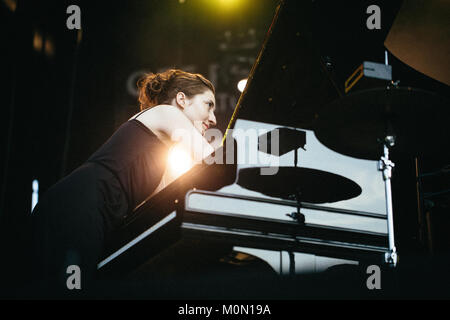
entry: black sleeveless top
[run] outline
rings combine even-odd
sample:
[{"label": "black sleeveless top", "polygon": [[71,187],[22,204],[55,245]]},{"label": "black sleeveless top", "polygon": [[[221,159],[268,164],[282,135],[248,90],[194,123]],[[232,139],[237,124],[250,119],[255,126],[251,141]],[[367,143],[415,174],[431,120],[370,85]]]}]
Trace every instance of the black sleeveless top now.
[{"label": "black sleeveless top", "polygon": [[138,120],[133,119],[124,123],[87,161],[100,165],[110,171],[117,180],[126,199],[128,209],[127,214],[135,208],[153,192],[159,184],[165,170],[167,155],[167,147],[154,133]]},{"label": "black sleeveless top", "polygon": [[161,181],[165,170],[168,148],[154,133],[138,120],[133,119],[122,124],[104,144],[82,165],[47,190],[35,207],[31,216],[31,248],[36,271],[41,278],[43,274],[65,274],[65,269],[60,267],[71,259],[75,259],[70,264],[80,265],[86,274],[94,272],[106,238],[138,205],[153,193]]}]

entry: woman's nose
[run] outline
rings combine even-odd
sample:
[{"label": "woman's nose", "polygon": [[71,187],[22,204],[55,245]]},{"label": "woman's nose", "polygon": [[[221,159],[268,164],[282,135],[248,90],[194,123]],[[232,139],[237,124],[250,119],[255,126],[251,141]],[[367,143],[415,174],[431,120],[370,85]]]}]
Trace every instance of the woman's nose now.
[{"label": "woman's nose", "polygon": [[216,123],[216,118],[214,114],[214,112],[210,112],[210,115],[208,120],[210,125],[210,126],[214,126],[218,123]]}]

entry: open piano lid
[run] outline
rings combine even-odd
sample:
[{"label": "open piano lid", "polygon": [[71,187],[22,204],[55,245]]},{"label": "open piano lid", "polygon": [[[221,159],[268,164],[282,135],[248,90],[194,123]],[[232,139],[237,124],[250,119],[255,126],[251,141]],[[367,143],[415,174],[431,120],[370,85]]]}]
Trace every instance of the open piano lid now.
[{"label": "open piano lid", "polygon": [[248,79],[247,85],[239,100],[228,129],[232,129],[237,118],[306,129],[313,129],[316,116],[321,107],[344,95],[344,82],[364,60],[384,63],[384,51],[383,42],[398,5],[383,6],[384,24],[382,30],[367,30],[366,25],[367,8],[366,1],[352,2],[351,6],[342,8],[342,4],[330,1],[299,1],[283,0],[278,6],[272,23]]},{"label": "open piano lid", "polygon": [[273,20],[257,58],[249,76],[246,87],[238,102],[229,125],[227,129],[232,129],[238,118],[293,127],[311,128],[314,122],[314,114],[318,107],[333,100],[341,95],[339,90],[327,71],[326,62],[319,57],[311,32],[312,25],[312,4],[308,1],[280,1]]}]

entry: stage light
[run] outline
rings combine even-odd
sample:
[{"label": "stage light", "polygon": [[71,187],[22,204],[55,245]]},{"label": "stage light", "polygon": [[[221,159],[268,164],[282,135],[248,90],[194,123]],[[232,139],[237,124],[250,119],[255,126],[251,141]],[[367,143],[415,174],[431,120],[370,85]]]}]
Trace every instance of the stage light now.
[{"label": "stage light", "polygon": [[189,153],[185,149],[178,145],[176,145],[169,150],[168,160],[168,164],[171,174],[178,177],[189,170],[193,165],[193,161]]},{"label": "stage light", "polygon": [[33,37],[33,47],[37,52],[41,52],[43,45],[43,38],[40,32],[39,31],[35,31]]},{"label": "stage light", "polygon": [[15,12],[17,7],[17,0],[3,0],[4,4],[13,12]]},{"label": "stage light", "polygon": [[54,56],[54,54],[55,50],[54,45],[52,40],[48,38],[48,39],[45,40],[44,45],[44,51],[46,55],[46,56],[50,57]]},{"label": "stage light", "polygon": [[218,1],[222,6],[230,8],[233,7],[237,6],[241,0],[218,0]]},{"label": "stage light", "polygon": [[249,1],[245,0],[213,0],[215,1],[207,0],[202,0],[200,3],[205,7],[209,8],[209,9],[213,10],[221,15],[225,14],[225,13],[229,14],[237,12],[235,11],[237,10],[241,10],[248,6]]},{"label": "stage light", "polygon": [[243,92],[245,88],[247,83],[247,79],[243,79],[239,81],[237,85],[238,90],[241,92]]},{"label": "stage light", "polygon": [[39,185],[39,181],[35,179],[35,180],[32,181],[32,203],[31,210],[32,212],[34,208],[38,202]]}]

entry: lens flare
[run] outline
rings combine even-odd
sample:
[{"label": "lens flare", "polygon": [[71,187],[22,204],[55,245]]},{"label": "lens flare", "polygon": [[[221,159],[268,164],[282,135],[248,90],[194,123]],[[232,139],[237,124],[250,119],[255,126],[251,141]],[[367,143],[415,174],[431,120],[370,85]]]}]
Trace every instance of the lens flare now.
[{"label": "lens flare", "polygon": [[189,170],[193,165],[193,161],[189,153],[185,149],[180,146],[176,145],[169,150],[168,163],[171,174],[175,176],[179,176],[183,174]]}]

